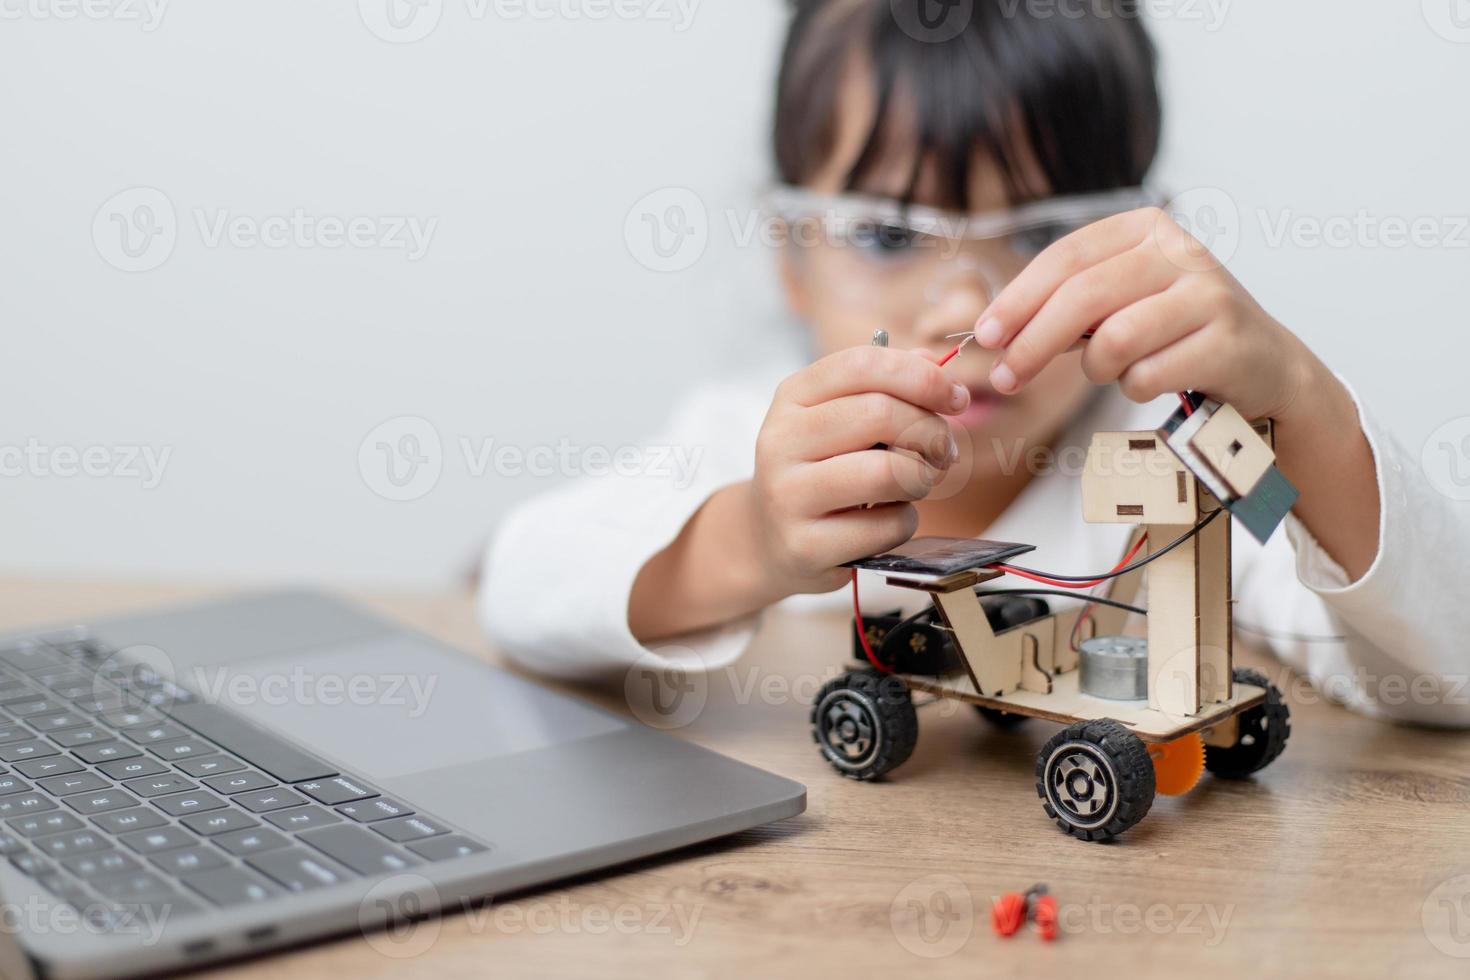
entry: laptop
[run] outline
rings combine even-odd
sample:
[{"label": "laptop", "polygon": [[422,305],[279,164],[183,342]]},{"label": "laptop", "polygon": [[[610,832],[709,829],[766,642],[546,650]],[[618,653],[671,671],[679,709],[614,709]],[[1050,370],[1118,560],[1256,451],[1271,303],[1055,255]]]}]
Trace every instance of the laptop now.
[{"label": "laptop", "polygon": [[293,591],[260,595],[4,638],[0,645],[0,896],[7,913],[0,941],[0,973],[10,979],[116,977],[183,969],[339,934],[392,926],[403,917],[460,910],[472,903],[798,815],[805,807],[805,787],[547,690],[333,598]]}]

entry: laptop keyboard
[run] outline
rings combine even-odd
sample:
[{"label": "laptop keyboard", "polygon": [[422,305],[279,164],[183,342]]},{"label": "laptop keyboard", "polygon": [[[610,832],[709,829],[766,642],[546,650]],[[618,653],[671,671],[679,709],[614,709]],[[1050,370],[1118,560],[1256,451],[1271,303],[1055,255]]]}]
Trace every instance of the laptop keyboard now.
[{"label": "laptop keyboard", "polygon": [[113,921],[147,905],[180,915],[255,902],[486,851],[486,845],[265,732],[198,698],[141,665],[129,666],[110,660],[114,652],[86,635],[0,645],[0,855],[60,900],[94,920]]}]

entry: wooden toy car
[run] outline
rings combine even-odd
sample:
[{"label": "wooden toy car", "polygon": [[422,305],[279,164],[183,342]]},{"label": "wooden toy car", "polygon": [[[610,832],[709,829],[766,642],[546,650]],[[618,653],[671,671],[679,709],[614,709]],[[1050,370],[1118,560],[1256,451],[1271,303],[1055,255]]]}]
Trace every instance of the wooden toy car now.
[{"label": "wooden toy car", "polygon": [[[1231,518],[1217,519],[1230,510],[1256,537],[1268,537],[1295,500],[1295,492],[1275,468],[1270,422],[1249,425],[1230,407],[1193,396],[1158,432],[1097,433],[1083,475],[1084,519],[1140,525],[1117,569],[1082,586],[1111,585],[1110,593],[1090,595],[1058,589],[981,589],[1008,572],[1035,578],[1044,574],[1007,563],[1031,546],[962,539],[924,538],[852,565],[857,656],[870,666],[835,678],[820,690],[811,712],[812,734],[827,760],[845,777],[877,779],[909,758],[918,734],[913,692],[971,703],[993,723],[1008,726],[1032,717],[1065,725],[1042,749],[1035,763],[1036,788],[1046,814],[1073,837],[1100,842],[1122,833],[1144,818],[1157,794],[1187,793],[1206,770],[1226,778],[1246,777],[1278,758],[1290,734],[1289,712],[1279,690],[1258,672],[1233,668],[1230,565]],[[927,592],[933,603],[917,615],[862,617],[857,600],[857,569],[881,571],[890,585]],[[1148,639],[1123,636],[1123,630],[1144,571],[1148,570]],[[1088,605],[1053,614],[1043,595],[1080,595]],[[1146,543],[1148,556],[1128,564]]]}]

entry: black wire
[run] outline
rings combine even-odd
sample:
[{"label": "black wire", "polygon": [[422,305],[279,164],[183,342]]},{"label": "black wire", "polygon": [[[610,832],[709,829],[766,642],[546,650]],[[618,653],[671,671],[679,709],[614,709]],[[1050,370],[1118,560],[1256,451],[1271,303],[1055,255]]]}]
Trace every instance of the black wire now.
[{"label": "black wire", "polygon": [[992,567],[1002,570],[1011,569],[1056,580],[1082,582],[1101,581],[1120,577],[1145,566],[1167,554],[1198,534],[1224,511],[1224,507],[1215,511],[1184,534],[1163,548],[1129,565],[1115,571],[1099,575],[1083,576],[1071,576],[1055,574],[1008,563],[1002,563]]},{"label": "black wire", "polygon": [[[1100,597],[1094,597],[1087,594],[1050,589],[1024,589],[982,590],[977,588],[976,593],[980,598],[989,595],[1001,596],[1006,595],[1028,596],[1049,595],[1077,599],[1100,605],[1104,605],[1147,616],[1147,609]],[[902,620],[888,632],[893,633],[935,612],[937,607],[931,605]]]},{"label": "black wire", "polygon": [[1101,597],[1094,597],[1084,593],[1047,589],[1016,589],[1014,590],[989,590],[976,592],[978,596],[998,595],[1037,596],[1044,595],[1079,599],[1091,604],[1104,605],[1147,616],[1147,610],[1144,608]]}]

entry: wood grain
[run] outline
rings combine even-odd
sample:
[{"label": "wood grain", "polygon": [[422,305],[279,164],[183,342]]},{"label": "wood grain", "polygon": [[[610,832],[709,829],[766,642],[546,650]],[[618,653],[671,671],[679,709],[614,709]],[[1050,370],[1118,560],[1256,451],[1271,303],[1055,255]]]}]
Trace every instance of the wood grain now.
[{"label": "wood grain", "polygon": [[[1252,782],[1230,783],[1208,777],[1189,796],[1160,799],[1143,823],[1112,845],[1085,844],[1066,837],[1045,820],[1034,790],[1033,758],[1054,727],[1035,720],[1010,733],[992,729],[965,706],[946,701],[920,708],[920,741],[914,757],[882,784],[861,784],[840,778],[821,761],[807,732],[807,710],[818,685],[846,667],[847,621],[773,614],[747,659],[702,681],[705,709],[677,735],[799,780],[810,788],[807,814],[720,842],[422,923],[405,935],[348,938],[214,972],[223,977],[550,976],[896,976],[919,970],[941,976],[1284,977],[1462,978],[1470,974],[1470,943],[1470,903],[1455,876],[1470,874],[1470,739],[1379,724],[1322,702],[1276,664],[1237,646],[1240,663],[1265,668],[1293,705],[1294,735],[1284,757]],[[0,580],[0,629],[77,620],[226,592],[220,587]],[[491,660],[467,596],[358,595],[379,611]],[[1047,881],[1061,905],[1063,936],[1050,946],[1032,934],[1001,940],[989,930],[992,897]],[[627,713],[620,677],[607,686],[570,691]]]}]

